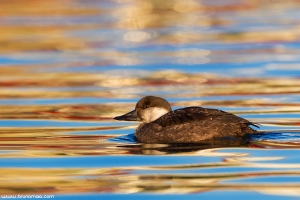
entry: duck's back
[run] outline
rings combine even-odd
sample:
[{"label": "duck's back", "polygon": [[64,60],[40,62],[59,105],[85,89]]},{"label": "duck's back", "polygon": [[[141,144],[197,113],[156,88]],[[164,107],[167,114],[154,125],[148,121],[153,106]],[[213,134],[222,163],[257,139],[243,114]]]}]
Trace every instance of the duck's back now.
[{"label": "duck's back", "polygon": [[258,132],[248,126],[253,125],[254,124],[244,119],[229,113],[220,110],[197,107],[187,107],[172,111],[164,115],[153,122],[140,125],[135,132],[135,135],[139,141],[146,143],[190,143],[216,139],[228,136],[233,137],[239,137],[249,133],[252,134]]}]

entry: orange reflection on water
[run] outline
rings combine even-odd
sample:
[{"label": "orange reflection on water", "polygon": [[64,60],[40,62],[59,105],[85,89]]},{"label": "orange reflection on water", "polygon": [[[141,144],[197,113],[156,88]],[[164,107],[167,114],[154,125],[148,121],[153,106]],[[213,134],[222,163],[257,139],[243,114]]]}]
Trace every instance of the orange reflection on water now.
[{"label": "orange reflection on water", "polygon": [[[211,74],[193,73],[185,73],[177,71],[154,71],[156,72],[140,71],[141,75],[135,74],[134,70],[114,71],[108,71],[104,73],[89,73],[83,72],[79,73],[73,72],[42,72],[45,70],[40,68],[38,72],[33,71],[38,68],[29,68],[25,70],[22,68],[15,68],[12,70],[8,67],[2,69],[0,84],[0,98],[38,98],[61,97],[120,97],[125,94],[118,95],[119,91],[130,86],[138,87],[142,86],[161,86],[165,87],[169,86],[170,90],[174,90],[173,86],[179,86],[187,87],[190,92],[184,93],[185,97],[195,96],[242,95],[253,95],[258,94],[262,95],[269,94],[296,94],[300,92],[300,86],[298,78],[233,78],[224,77]],[[80,87],[86,87],[90,86],[105,87],[100,89],[96,88],[87,90],[81,89],[74,91],[62,90],[64,91],[49,90],[45,91],[44,88],[36,89],[33,87],[46,87],[44,86],[57,87],[65,86]],[[26,90],[18,89],[21,86],[28,86],[32,88]],[[175,89],[180,93],[180,87]],[[182,56],[184,56],[186,52],[181,52]],[[118,93],[113,91],[118,89]],[[153,92],[152,88],[149,92]],[[155,90],[159,90],[159,87]]]},{"label": "orange reflection on water", "polygon": [[[17,161],[36,159],[61,159],[73,158],[134,157],[135,162],[125,168],[121,162],[112,167],[104,167],[100,161],[95,169],[86,162],[83,168],[62,168],[58,160],[57,168],[47,166],[43,168],[16,166],[0,167],[0,194],[70,194],[103,192],[108,193],[196,193],[227,190],[244,191],[254,191],[267,194],[299,196],[300,184],[283,178],[299,178],[300,168],[296,155],[280,152],[280,157],[271,150],[297,150],[300,146],[298,140],[281,141],[260,139],[249,141],[236,141],[228,143],[207,141],[200,144],[175,145],[165,144],[141,144],[128,138],[138,124],[113,124],[112,118],[134,108],[135,100],[147,94],[160,94],[170,100],[173,107],[194,106],[224,107],[233,113],[247,116],[252,121],[262,124],[262,134],[272,134],[271,126],[279,134],[285,132],[297,135],[300,123],[298,117],[300,105],[296,97],[300,92],[300,77],[264,76],[270,72],[297,71],[298,48],[288,46],[294,42],[298,45],[299,33],[298,19],[290,12],[300,7],[299,2],[291,0],[283,1],[207,1],[185,0],[166,1],[152,0],[83,1],[57,0],[49,1],[16,0],[1,2],[0,49],[1,58],[0,89],[0,157],[2,162],[13,159]],[[173,156],[193,157],[188,164],[142,165],[155,154],[158,162]],[[19,122],[29,123],[40,120],[55,122],[70,122],[87,123],[82,126],[20,127]],[[230,63],[231,68],[206,72],[212,63],[216,66]],[[242,148],[250,152],[258,151],[262,153],[271,149],[268,156],[259,156],[241,152]],[[199,169],[221,169],[215,173],[207,173]],[[205,162],[205,158],[219,158],[217,162]],[[177,70],[166,70],[165,65],[175,66]],[[264,183],[260,178],[270,178]],[[259,68],[254,63],[263,63]],[[85,102],[94,98],[94,103]],[[159,68],[151,69],[159,63]],[[239,68],[233,66],[241,63]],[[137,160],[143,156],[143,161]],[[284,161],[285,157],[291,160]]]},{"label": "orange reflection on water", "polygon": [[[231,165],[239,166],[235,161],[229,161],[221,163],[208,163],[191,166],[187,165],[177,166],[173,166],[162,168],[158,166],[147,167],[139,167],[97,168],[73,168],[69,169],[57,168],[47,168],[43,169],[31,168],[0,168],[1,177],[0,190],[0,194],[61,194],[84,193],[109,193],[135,193],[142,192],[178,194],[179,193],[198,193],[210,191],[231,190],[247,190],[278,195],[298,196],[300,191],[300,185],[296,183],[292,184],[275,184],[271,182],[261,183],[235,183],[235,181],[246,179],[253,179],[263,177],[281,177],[296,176],[300,176],[299,165],[290,165],[295,170],[280,171],[272,170],[272,166],[269,167],[263,164],[256,164],[256,167],[263,167],[266,169],[262,172],[244,172],[209,174],[192,174],[188,173],[178,174],[156,174],[156,170],[167,170],[169,171],[181,169],[187,170],[193,168],[220,167],[233,166]],[[254,166],[251,163],[243,162],[239,165],[245,167]],[[282,169],[289,168],[289,166],[282,166]],[[151,174],[147,174],[147,171],[151,171]],[[289,191],[288,195],[285,191]],[[145,174],[142,173],[145,169]]]}]

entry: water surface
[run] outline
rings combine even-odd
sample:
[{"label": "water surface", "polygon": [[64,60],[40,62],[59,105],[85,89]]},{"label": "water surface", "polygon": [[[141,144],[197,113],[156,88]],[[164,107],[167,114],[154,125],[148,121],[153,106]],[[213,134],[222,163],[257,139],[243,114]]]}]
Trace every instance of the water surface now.
[{"label": "water surface", "polygon": [[[33,1],[20,0],[2,2],[0,18],[0,117],[0,195],[28,195],[49,194],[59,198],[97,198],[101,197],[116,198],[151,198],[154,193],[156,198],[237,198],[292,199],[300,197],[300,97],[299,14],[300,4],[296,1],[186,1],[171,1],[165,2],[153,0],[107,1]],[[234,142],[227,144],[209,143],[176,145],[162,144],[142,144],[134,140],[133,133],[138,123],[113,121],[113,117],[132,110],[136,102],[145,95],[156,95],[167,99],[174,109],[189,106],[213,107],[231,112],[261,125],[259,134],[242,143]]]}]

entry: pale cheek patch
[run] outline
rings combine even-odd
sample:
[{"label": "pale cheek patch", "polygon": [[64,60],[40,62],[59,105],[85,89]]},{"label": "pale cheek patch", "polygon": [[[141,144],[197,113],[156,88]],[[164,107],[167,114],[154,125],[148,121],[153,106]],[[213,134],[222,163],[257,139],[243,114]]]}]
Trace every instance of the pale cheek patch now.
[{"label": "pale cheek patch", "polygon": [[163,108],[149,108],[145,110],[143,118],[144,119],[143,122],[148,123],[149,123],[157,119],[163,115],[169,112],[167,111],[169,110],[167,110]]}]

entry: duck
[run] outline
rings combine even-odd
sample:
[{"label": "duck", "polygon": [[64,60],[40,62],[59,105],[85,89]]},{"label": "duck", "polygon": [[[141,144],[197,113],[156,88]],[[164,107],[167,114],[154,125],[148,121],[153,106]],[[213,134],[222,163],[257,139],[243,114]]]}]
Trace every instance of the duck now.
[{"label": "duck", "polygon": [[248,134],[255,134],[259,132],[251,127],[252,126],[259,128],[258,124],[253,123],[245,119],[224,111],[218,109],[199,107],[198,106],[186,107],[175,110],[172,109],[168,101],[160,97],[154,96],[145,96],[136,103],[135,109],[123,115],[117,116],[113,119],[124,121],[138,121],[142,123],[135,130],[134,135],[139,142],[144,143],[161,143],[165,144],[180,143],[197,143],[205,141],[211,141],[229,137],[232,138],[242,137]]}]

